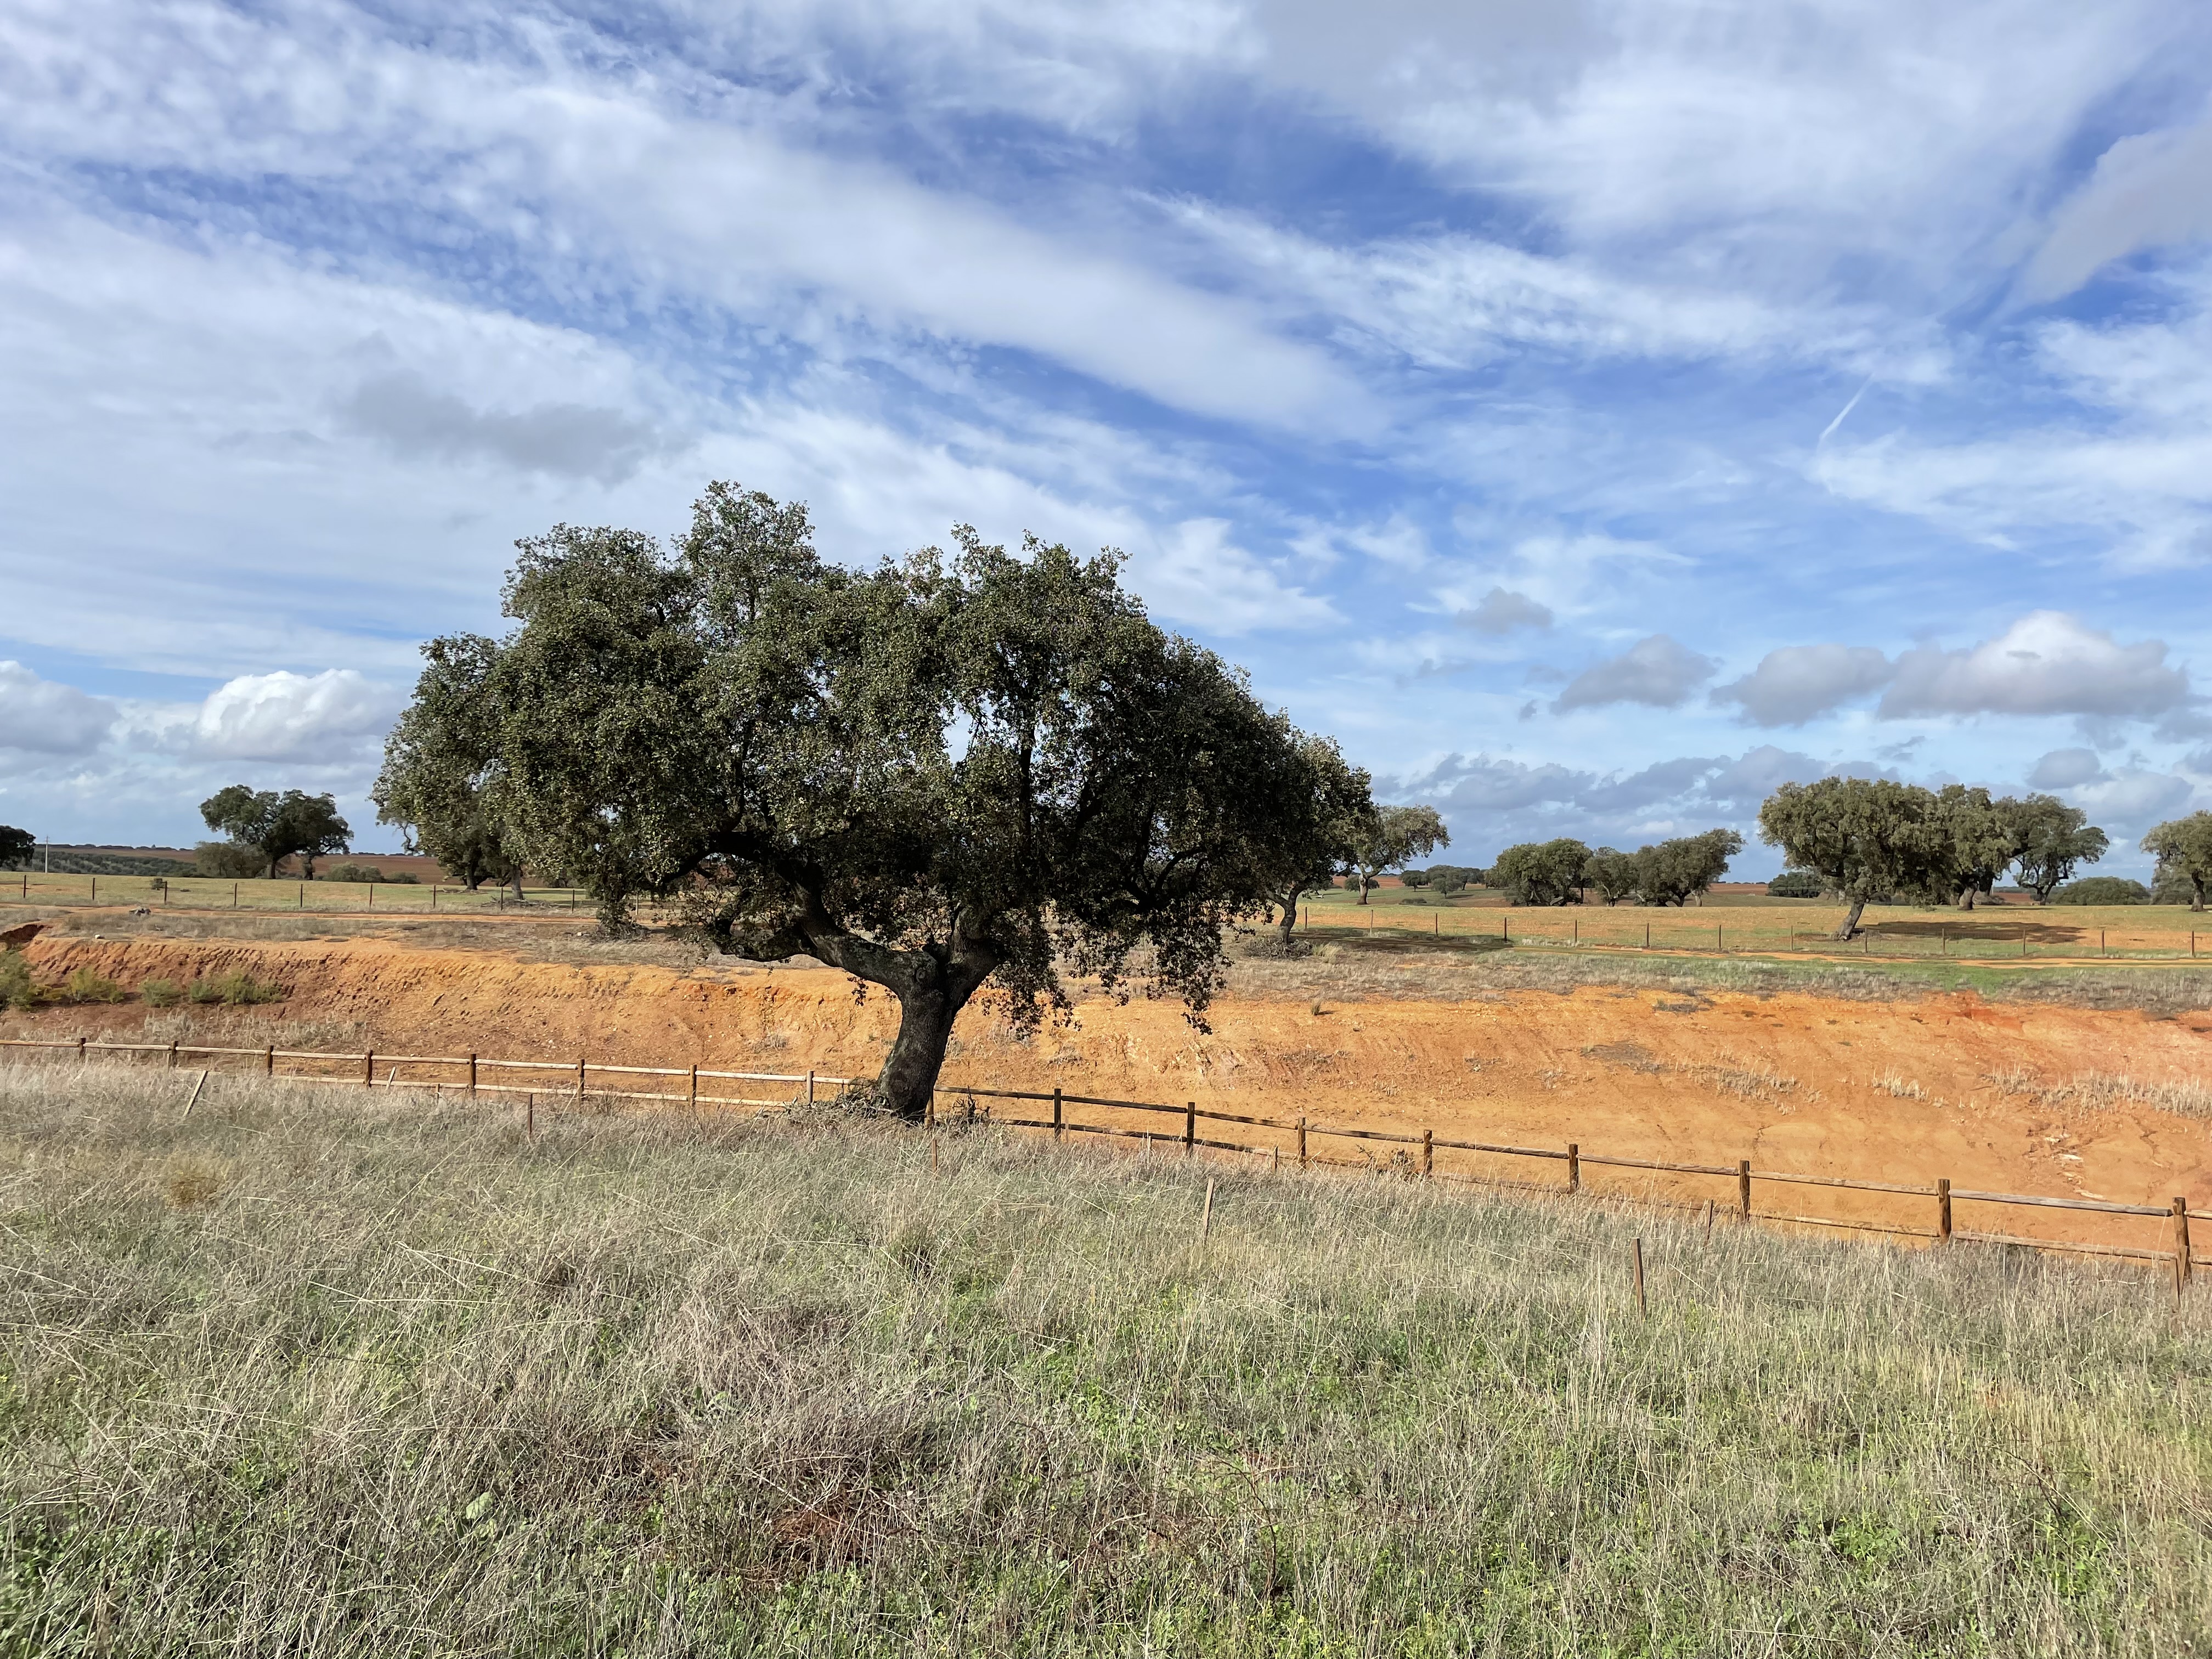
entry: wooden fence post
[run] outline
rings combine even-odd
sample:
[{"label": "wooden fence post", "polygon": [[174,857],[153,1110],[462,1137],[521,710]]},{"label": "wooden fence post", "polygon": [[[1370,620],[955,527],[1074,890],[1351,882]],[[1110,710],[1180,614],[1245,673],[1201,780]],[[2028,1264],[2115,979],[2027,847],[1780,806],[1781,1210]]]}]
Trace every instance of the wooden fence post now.
[{"label": "wooden fence post", "polygon": [[1063,1090],[1057,1085],[1053,1092],[1052,1105],[1052,1132],[1054,1139],[1056,1142],[1063,1139],[1064,1123]]},{"label": "wooden fence post", "polygon": [[264,1048],[264,1076],[273,1078],[275,1050],[272,1043]]},{"label": "wooden fence post", "polygon": [[1196,1116],[1194,1101],[1187,1102],[1183,1143],[1186,1157],[1191,1157],[1194,1152]]},{"label": "wooden fence post", "polygon": [[1938,1178],[1936,1184],[1937,1208],[1937,1239],[1939,1243],[1948,1245],[1952,1240],[1953,1224],[1952,1182],[1948,1177]]},{"label": "wooden fence post", "polygon": [[1567,1148],[1567,1190],[1570,1194],[1578,1194],[1580,1188],[1581,1181],[1578,1143],[1570,1143]]},{"label": "wooden fence post", "polygon": [[1208,1238],[1216,1188],[1216,1179],[1209,1178],[1203,1205],[1200,1242],[1202,1246]]},{"label": "wooden fence post", "polygon": [[576,1066],[576,1097],[580,1109],[584,1099],[586,1090],[586,1060],[584,1056],[580,1055]]},{"label": "wooden fence post", "polygon": [[478,1055],[472,1051],[468,1057],[467,1091],[469,1097],[474,1098],[477,1097],[479,1079]]},{"label": "wooden fence post", "polygon": [[176,1069],[179,1048],[179,1043],[173,1039],[167,1048],[167,1069]]},{"label": "wooden fence post", "polygon": [[1431,1176],[1433,1169],[1433,1128],[1425,1128],[1423,1135],[1422,1162],[1422,1173],[1425,1178]]},{"label": "wooden fence post", "polygon": [[534,1139],[535,1133],[535,1092],[526,1092],[526,1133],[527,1138]]},{"label": "wooden fence post", "polygon": [[1644,1265],[1642,1243],[1639,1236],[1633,1242],[1634,1284],[1637,1304],[1640,1316],[1648,1319],[1648,1306],[1646,1299]]},{"label": "wooden fence post", "polygon": [[87,1037],[81,1036],[77,1040],[76,1043],[79,1059],[81,1063],[88,1060]]},{"label": "wooden fence post", "polygon": [[371,1051],[364,1055],[363,1086],[371,1087],[374,1084],[374,1053]]},{"label": "wooden fence post", "polygon": [[816,1103],[816,1072],[811,1068],[806,1079],[806,1103],[810,1108]]},{"label": "wooden fence post", "polygon": [[698,1102],[698,1066],[695,1061],[690,1068],[687,1110],[696,1117]]},{"label": "wooden fence post", "polygon": [[1752,1212],[1751,1164],[1747,1158],[1740,1161],[1738,1173],[1740,1210],[1741,1218],[1747,1222],[1751,1218]]},{"label": "wooden fence post", "polygon": [[1302,1115],[1297,1126],[1297,1152],[1299,1169],[1304,1170],[1309,1168],[1307,1130],[1308,1119]]},{"label": "wooden fence post", "polygon": [[2175,1268],[2178,1285],[2185,1285],[2192,1277],[2188,1204],[2185,1196],[2176,1196],[2172,1200],[2173,1228],[2175,1251]]}]

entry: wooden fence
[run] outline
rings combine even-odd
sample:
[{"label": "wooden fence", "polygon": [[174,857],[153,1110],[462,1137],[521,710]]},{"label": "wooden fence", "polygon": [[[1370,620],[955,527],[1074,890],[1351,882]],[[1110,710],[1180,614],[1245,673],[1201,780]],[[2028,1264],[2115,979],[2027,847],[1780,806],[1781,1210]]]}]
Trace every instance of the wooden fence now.
[{"label": "wooden fence", "polygon": [[[943,1084],[928,1107],[929,1127],[950,1121],[1045,1133],[1056,1141],[1071,1133],[1121,1139],[1194,1158],[1200,1151],[1263,1158],[1279,1170],[1287,1143],[1294,1167],[1379,1170],[1373,1160],[1329,1156],[1330,1141],[1391,1147],[1391,1162],[1380,1170],[1421,1178],[1570,1194],[1591,1193],[1583,1176],[1588,1168],[1715,1180],[1727,1183],[1725,1207],[1717,1198],[1699,1205],[1613,1191],[1607,1197],[1747,1220],[1874,1233],[1945,1244],[1967,1241],[2170,1264],[2177,1290],[2212,1258],[2192,1255],[2189,1203],[2178,1195],[2166,1206],[2081,1198],[1966,1190],[1942,1177],[1928,1184],[1881,1182],[1755,1168],[1747,1158],[1729,1165],[1661,1161],[1586,1151],[1577,1142],[1548,1148],[1325,1124],[1201,1109],[1194,1101],[1166,1103]],[[533,1127],[538,1100],[637,1101],[700,1107],[791,1109],[855,1080],[830,1075],[616,1065],[576,1059],[538,1060],[221,1047],[200,1044],[106,1042],[82,1037],[69,1040],[0,1039],[0,1048],[73,1051],[81,1063],[97,1054],[160,1057],[173,1069],[185,1057],[244,1060],[247,1070],[288,1081],[523,1097]],[[1960,1204],[2159,1220],[2166,1237],[2160,1246],[2081,1242],[1955,1227],[1954,1211]],[[1909,1198],[1929,1205],[1927,1227],[1753,1206],[1759,1185]],[[1556,1182],[1490,1177],[1437,1168],[1439,1151],[1559,1167]],[[1199,1131],[1203,1122],[1275,1132],[1266,1144]],[[713,1092],[722,1083],[787,1085],[776,1097]],[[1049,1116],[1000,1115],[999,1101],[1049,1108]],[[1080,1121],[1070,1108],[1135,1116],[1136,1121]],[[678,1090],[620,1086],[649,1080],[678,1079]],[[1164,1116],[1173,1121],[1163,1129],[1137,1126]]]}]

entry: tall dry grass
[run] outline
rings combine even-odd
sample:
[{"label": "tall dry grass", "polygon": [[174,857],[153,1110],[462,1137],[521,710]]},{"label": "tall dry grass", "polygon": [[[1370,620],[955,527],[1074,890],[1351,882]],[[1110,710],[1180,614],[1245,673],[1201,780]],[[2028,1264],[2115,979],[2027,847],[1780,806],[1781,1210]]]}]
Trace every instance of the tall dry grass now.
[{"label": "tall dry grass", "polygon": [[[1234,1655],[2190,1653],[2212,1627],[2212,1326],[2156,1278],[1966,1249],[1916,1255],[1630,1218],[1569,1203],[1472,1197],[1401,1181],[1250,1175],[969,1134],[942,1144],[861,1122],[703,1124],[619,1115],[544,1117],[532,1143],[505,1108],[215,1079],[187,1119],[183,1073],[0,1066],[0,1649],[10,1654],[998,1654]],[[1632,1230],[1649,1252],[1651,1315],[1638,1318],[1626,1272]],[[1205,1246],[1196,1236],[1206,1180],[1221,1181]]]}]

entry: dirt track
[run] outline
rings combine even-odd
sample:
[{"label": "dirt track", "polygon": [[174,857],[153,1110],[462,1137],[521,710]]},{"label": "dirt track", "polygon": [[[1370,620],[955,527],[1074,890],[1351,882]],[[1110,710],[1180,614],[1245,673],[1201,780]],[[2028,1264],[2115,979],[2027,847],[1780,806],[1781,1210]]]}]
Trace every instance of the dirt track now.
[{"label": "dirt track", "polygon": [[[1944,995],[1891,1003],[1586,988],[1449,1002],[1222,1002],[1201,1036],[1172,1005],[1082,1003],[1078,1024],[1020,1039],[988,1007],[972,1008],[959,1026],[946,1082],[1172,1102],[1348,1127],[1433,1128],[1442,1135],[1708,1164],[1751,1158],[1759,1167],[1910,1182],[1948,1176],[1960,1187],[2162,1203],[2177,1193],[2212,1204],[2212,1120],[2137,1100],[2086,1101],[2052,1093],[2087,1074],[2163,1087],[2166,1104],[2201,1109],[2212,1048],[2212,1015],[2177,1018]],[[377,939],[293,944],[143,938],[107,941],[48,935],[28,950],[43,981],[87,965],[134,988],[150,977],[185,981],[240,967],[289,989],[271,1017],[357,1026],[379,1048],[626,1063],[702,1064],[866,1076],[881,1060],[896,1012],[881,991],[858,1000],[845,977],[825,970],[565,965],[465,950],[415,950]],[[130,1005],[8,1017],[9,1036],[138,1026],[146,1011]],[[1856,1200],[1823,1212],[1927,1222],[1910,1200],[1905,1213]],[[2021,1214],[1981,1212],[1959,1224],[2021,1231]],[[2099,1220],[2051,1235],[2119,1241],[2113,1222]],[[1522,1164],[1480,1171],[1556,1181],[1558,1166]],[[1678,1182],[1679,1196],[1733,1198],[1730,1186]],[[1778,1192],[1775,1207],[1813,1207],[1811,1194]]]}]

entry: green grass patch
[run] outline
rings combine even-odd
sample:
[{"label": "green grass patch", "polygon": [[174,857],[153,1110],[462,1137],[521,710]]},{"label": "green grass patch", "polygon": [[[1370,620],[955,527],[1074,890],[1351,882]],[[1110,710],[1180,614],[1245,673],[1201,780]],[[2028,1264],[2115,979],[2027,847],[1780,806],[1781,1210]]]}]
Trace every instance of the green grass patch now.
[{"label": "green grass patch", "polygon": [[[1389,1179],[1300,1178],[948,1135],[938,1172],[920,1135],[835,1123],[696,1127],[614,1116],[543,1116],[533,1143],[501,1109],[216,1079],[186,1121],[173,1074],[77,1066],[1,1069],[0,1650],[25,1653],[1393,1655],[2190,1653],[2212,1626],[2212,1328],[2154,1276],[1958,1249],[1917,1255],[1624,1217],[1584,1202],[1489,1200]],[[1637,1317],[1626,1271],[1632,1231],[1648,1251],[1652,1316]],[[1220,1178],[1208,1243],[1195,1237],[1207,1176]]]}]

